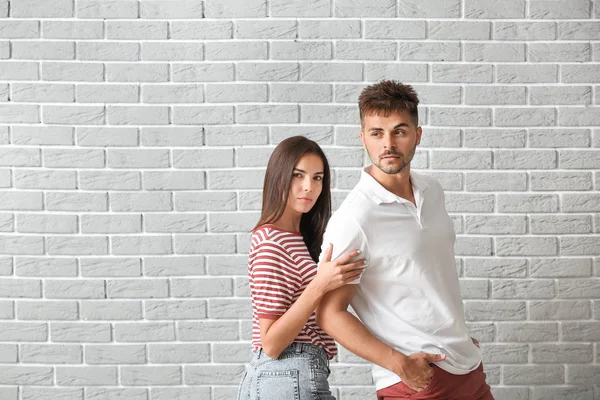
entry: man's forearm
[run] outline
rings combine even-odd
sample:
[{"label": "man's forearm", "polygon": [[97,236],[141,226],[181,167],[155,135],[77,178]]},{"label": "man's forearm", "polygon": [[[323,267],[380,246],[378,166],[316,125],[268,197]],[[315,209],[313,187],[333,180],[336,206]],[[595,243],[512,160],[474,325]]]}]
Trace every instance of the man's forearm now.
[{"label": "man's forearm", "polygon": [[319,319],[319,325],[340,344],[350,351],[366,360],[399,374],[401,366],[406,361],[406,356],[377,339],[356,317],[347,311],[330,310],[323,313]]}]

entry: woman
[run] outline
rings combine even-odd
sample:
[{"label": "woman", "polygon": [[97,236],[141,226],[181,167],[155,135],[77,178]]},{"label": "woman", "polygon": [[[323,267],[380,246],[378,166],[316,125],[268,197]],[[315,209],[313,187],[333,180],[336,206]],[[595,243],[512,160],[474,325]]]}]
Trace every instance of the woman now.
[{"label": "woman", "polygon": [[358,278],[363,271],[364,260],[349,262],[360,254],[357,250],[331,262],[332,246],[327,249],[318,268],[317,264],[326,225],[331,213],[330,172],[327,160],[319,145],[303,136],[287,138],[276,147],[268,163],[264,182],[262,212],[259,222],[253,231],[249,260],[249,276],[253,313],[253,333],[252,344],[255,355],[247,367],[239,389],[238,400],[333,400],[327,380],[329,375],[328,362],[337,352],[334,340],[316,325],[315,309],[324,294]]}]

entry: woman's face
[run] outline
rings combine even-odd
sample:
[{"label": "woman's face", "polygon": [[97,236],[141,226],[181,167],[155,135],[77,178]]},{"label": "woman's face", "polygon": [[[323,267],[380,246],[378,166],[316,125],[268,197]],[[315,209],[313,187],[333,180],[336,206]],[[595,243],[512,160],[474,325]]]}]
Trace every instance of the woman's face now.
[{"label": "woman's face", "polygon": [[322,191],[324,175],[324,166],[322,160],[318,155],[309,153],[303,156],[294,167],[288,199],[287,207],[299,213],[307,213],[312,209]]}]

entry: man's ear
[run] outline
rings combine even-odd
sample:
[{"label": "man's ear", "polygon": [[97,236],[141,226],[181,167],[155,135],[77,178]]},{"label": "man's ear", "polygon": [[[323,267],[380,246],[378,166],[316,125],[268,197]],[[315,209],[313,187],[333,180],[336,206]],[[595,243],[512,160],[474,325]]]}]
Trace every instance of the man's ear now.
[{"label": "man's ear", "polygon": [[363,146],[364,147],[365,147],[364,140],[364,134],[362,129],[361,127],[360,135],[360,139]]},{"label": "man's ear", "polygon": [[422,127],[420,126],[418,126],[416,131],[417,137],[417,143],[415,144],[419,145],[421,140],[422,132]]}]

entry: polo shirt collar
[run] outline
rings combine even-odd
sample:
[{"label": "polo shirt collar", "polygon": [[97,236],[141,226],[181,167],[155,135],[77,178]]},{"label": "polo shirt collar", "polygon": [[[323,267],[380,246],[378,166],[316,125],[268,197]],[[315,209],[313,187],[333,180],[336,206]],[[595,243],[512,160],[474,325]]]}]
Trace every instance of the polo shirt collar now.
[{"label": "polo shirt collar", "polygon": [[[384,203],[391,203],[395,202],[399,203],[409,201],[389,191],[367,172],[371,168],[376,168],[372,165],[371,165],[364,168],[361,172],[361,176],[359,184],[364,190],[367,195],[373,199],[378,205]],[[410,175],[410,179],[414,188],[422,194],[428,186],[428,181],[411,170]]]}]

